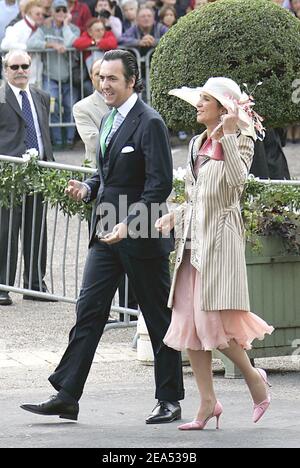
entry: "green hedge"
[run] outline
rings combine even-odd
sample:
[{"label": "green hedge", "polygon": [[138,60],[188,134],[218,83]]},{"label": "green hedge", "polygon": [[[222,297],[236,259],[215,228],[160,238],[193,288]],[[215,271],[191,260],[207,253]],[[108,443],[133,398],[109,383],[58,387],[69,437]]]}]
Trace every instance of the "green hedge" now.
[{"label": "green hedge", "polygon": [[300,104],[292,103],[293,81],[300,78],[300,21],[288,11],[275,4],[270,0],[220,0],[214,3],[210,3],[180,19],[161,40],[152,58],[151,76],[152,104],[161,114],[170,128],[191,130],[197,128],[195,113],[192,107],[177,98],[168,96],[168,90],[183,86],[200,87],[210,76],[228,76],[240,84],[247,83],[251,91],[260,80],[264,83],[255,91],[256,111],[266,118],[265,124],[274,127],[300,121]]},{"label": "green hedge", "polygon": [[[92,206],[83,202],[79,203],[74,201],[64,193],[70,179],[83,180],[86,178],[82,173],[73,172],[66,170],[61,170],[46,168],[42,168],[38,163],[38,158],[32,157],[28,162],[14,166],[10,163],[4,163],[0,165],[0,207],[8,209],[12,206],[22,205],[23,195],[33,195],[36,193],[41,193],[45,203],[48,203],[50,207],[58,206],[59,210],[66,216],[71,216],[79,215],[82,220],[90,220]],[[88,167],[88,163],[86,160],[82,166]]]}]

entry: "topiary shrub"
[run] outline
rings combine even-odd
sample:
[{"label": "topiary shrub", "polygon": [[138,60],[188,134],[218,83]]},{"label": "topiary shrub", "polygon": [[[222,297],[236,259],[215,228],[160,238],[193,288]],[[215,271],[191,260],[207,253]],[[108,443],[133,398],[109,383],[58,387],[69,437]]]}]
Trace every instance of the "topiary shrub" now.
[{"label": "topiary shrub", "polygon": [[265,125],[276,127],[300,121],[299,83],[293,81],[300,77],[300,21],[289,12],[268,0],[221,0],[208,4],[182,18],[161,40],[152,58],[151,74],[152,104],[162,115],[170,128],[191,130],[197,128],[195,110],[188,104],[175,97],[168,96],[168,90],[183,86],[200,87],[210,76],[225,76],[233,79],[241,85],[247,83],[249,90],[253,90],[260,80],[264,83],[255,90],[256,111],[265,117]]}]

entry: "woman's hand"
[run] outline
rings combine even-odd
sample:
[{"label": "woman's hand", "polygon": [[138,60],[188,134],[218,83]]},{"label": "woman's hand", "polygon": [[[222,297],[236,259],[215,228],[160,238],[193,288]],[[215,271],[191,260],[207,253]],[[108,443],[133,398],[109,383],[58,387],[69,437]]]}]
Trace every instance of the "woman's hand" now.
[{"label": "woman's hand", "polygon": [[235,104],[234,111],[228,111],[228,113],[223,116],[222,117],[222,123],[223,133],[226,134],[235,134],[237,130],[238,116],[238,108],[237,104]]},{"label": "woman's hand", "polygon": [[155,224],[155,228],[160,232],[164,234],[168,234],[174,227],[175,221],[175,217],[174,213],[168,213],[157,220]]}]

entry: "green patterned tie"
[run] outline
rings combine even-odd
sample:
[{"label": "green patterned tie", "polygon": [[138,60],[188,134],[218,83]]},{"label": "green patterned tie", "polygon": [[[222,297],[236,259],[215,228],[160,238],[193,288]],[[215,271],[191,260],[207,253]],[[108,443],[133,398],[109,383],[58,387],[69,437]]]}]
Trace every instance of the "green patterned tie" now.
[{"label": "green patterned tie", "polygon": [[106,149],[107,149],[106,140],[112,128],[115,116],[117,112],[117,110],[118,109],[114,108],[113,109],[109,115],[104,125],[100,138],[100,143],[102,154],[103,158],[104,157]]}]

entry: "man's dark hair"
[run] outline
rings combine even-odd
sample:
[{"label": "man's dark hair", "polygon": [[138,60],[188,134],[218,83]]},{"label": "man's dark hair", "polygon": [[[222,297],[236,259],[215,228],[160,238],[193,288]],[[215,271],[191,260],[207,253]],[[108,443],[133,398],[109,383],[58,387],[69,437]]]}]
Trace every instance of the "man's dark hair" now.
[{"label": "man's dark hair", "polygon": [[135,81],[134,92],[140,93],[143,89],[143,83],[140,77],[138,65],[135,56],[130,52],[125,50],[119,49],[115,49],[117,50],[112,50],[105,53],[102,60],[103,61],[121,60],[123,64],[124,71],[124,75],[127,83],[129,82],[132,77],[135,77]]}]

